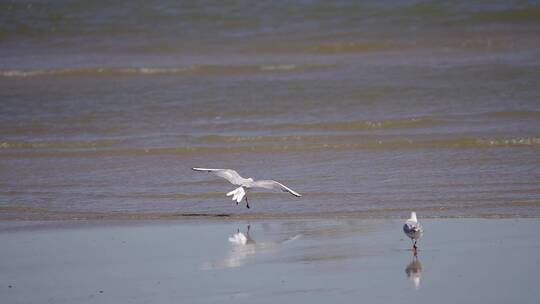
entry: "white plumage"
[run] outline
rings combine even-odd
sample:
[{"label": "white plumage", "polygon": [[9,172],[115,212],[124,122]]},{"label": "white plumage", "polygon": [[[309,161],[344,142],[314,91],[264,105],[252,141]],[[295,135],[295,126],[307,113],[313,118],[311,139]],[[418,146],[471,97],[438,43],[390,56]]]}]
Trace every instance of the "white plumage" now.
[{"label": "white plumage", "polygon": [[403,230],[406,235],[413,241],[413,248],[415,255],[416,253],[416,248],[417,250],[416,244],[418,240],[423,234],[423,228],[417,219],[416,212],[411,212],[411,216],[405,223],[403,227]]},{"label": "white plumage", "polygon": [[246,192],[243,187],[240,187],[236,189],[227,193],[226,195],[229,196],[233,195],[232,200],[237,202],[237,203],[241,202],[246,193]]},{"label": "white plumage", "polygon": [[244,178],[238,174],[235,170],[229,169],[221,169],[199,168],[192,168],[192,170],[197,171],[208,172],[228,180],[231,184],[235,185],[240,186],[234,190],[227,193],[226,196],[232,196],[232,200],[239,204],[245,197],[246,203],[246,207],[250,209],[247,197],[247,190],[254,188],[260,188],[274,190],[279,190],[283,192],[287,192],[297,197],[301,197],[301,195],[295,191],[276,181],[272,180],[260,180],[256,181],[252,178]]}]

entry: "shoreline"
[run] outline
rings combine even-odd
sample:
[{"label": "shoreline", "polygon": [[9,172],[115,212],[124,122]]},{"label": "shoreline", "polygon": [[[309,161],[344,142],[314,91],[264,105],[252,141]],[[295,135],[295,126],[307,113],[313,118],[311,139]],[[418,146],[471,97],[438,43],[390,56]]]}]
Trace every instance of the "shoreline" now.
[{"label": "shoreline", "polygon": [[[234,221],[243,220],[272,220],[311,219],[315,220],[334,219],[379,219],[383,220],[402,219],[406,219],[409,213],[413,211],[419,212],[420,208],[396,211],[392,213],[385,211],[356,211],[352,212],[342,211],[323,213],[297,213],[293,214],[265,213],[252,213],[248,214],[244,213],[219,213],[215,214],[207,213],[190,213],[168,212],[151,213],[139,212],[51,212],[44,215],[33,215],[29,214],[19,215],[4,215],[0,214],[0,223],[5,222],[15,222],[19,221],[26,222],[69,221],[165,221],[192,220]],[[421,217],[427,219],[517,219],[521,218],[526,219],[540,219],[540,215],[507,214],[491,213],[464,215],[434,215],[427,213]]]},{"label": "shoreline", "polygon": [[[270,216],[266,217],[254,216],[226,216],[220,215],[216,216],[202,215],[179,215],[175,217],[158,218],[150,217],[95,218],[59,219],[38,219],[22,220],[12,219],[6,220],[4,219],[0,220],[0,234],[21,231],[34,231],[54,229],[78,229],[108,227],[122,227],[126,226],[141,227],[159,225],[171,226],[178,225],[188,225],[199,224],[201,225],[245,223],[284,222],[318,222],[329,221],[339,222],[343,221],[386,222],[404,222],[408,216],[392,217],[394,216],[376,217],[338,216],[318,215],[320,216]],[[466,221],[483,220],[488,221],[529,220],[533,221],[540,220],[540,217],[508,216],[493,215],[481,217],[477,216],[461,217],[442,216],[438,217],[422,216],[421,221],[458,221],[462,220]]]},{"label": "shoreline", "polygon": [[[303,212],[299,211],[291,212],[262,212],[246,209],[241,206],[235,206],[238,208],[224,208],[224,212],[190,212],[172,211],[78,211],[54,210],[37,207],[13,206],[0,206],[0,222],[11,221],[97,221],[116,220],[120,221],[169,220],[199,219],[220,220],[272,220],[304,218],[309,219],[326,219],[331,218],[354,219],[404,219],[413,211],[419,213],[422,218],[447,218],[451,219],[468,218],[540,218],[540,213],[534,211],[529,213],[524,210],[490,210],[489,205],[479,207],[429,206],[384,208],[363,210],[344,210],[317,212]],[[540,206],[540,201],[532,200],[524,202],[519,202],[520,207],[533,207]],[[518,202],[511,202],[512,207],[516,207]]]}]

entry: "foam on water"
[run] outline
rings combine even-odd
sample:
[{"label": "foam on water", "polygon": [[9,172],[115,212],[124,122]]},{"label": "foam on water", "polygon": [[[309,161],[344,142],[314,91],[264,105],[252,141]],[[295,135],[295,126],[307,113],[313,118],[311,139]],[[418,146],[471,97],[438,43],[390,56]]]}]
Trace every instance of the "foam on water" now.
[{"label": "foam on water", "polygon": [[90,76],[96,77],[103,76],[107,76],[138,75],[142,76],[163,75],[194,75],[247,74],[254,74],[264,72],[273,72],[298,71],[324,68],[324,66],[309,65],[299,66],[292,64],[282,64],[278,65],[262,65],[258,66],[254,65],[197,65],[182,67],[152,67],[130,68],[115,67],[79,68],[53,69],[23,70],[0,70],[0,77],[17,78],[40,77],[55,76],[53,77]]}]

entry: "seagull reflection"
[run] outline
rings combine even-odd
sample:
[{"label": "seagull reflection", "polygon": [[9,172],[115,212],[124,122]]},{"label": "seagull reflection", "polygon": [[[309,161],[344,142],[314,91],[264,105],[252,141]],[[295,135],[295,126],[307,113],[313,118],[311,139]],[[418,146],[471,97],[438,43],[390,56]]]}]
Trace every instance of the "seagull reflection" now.
[{"label": "seagull reflection", "polygon": [[420,281],[422,274],[422,265],[419,260],[416,254],[415,256],[414,254],[412,262],[406,267],[405,271],[407,275],[407,276],[414,284],[416,290],[418,290],[420,286]]},{"label": "seagull reflection", "polygon": [[232,236],[228,238],[229,242],[230,242],[237,245],[246,245],[255,244],[256,242],[251,237],[249,233],[250,231],[250,224],[249,226],[248,224],[247,229],[245,234],[239,231],[241,230],[237,229],[237,233],[236,233]]},{"label": "seagull reflection", "polygon": [[247,263],[250,259],[255,257],[256,254],[271,253],[279,250],[280,246],[288,242],[295,240],[301,236],[298,235],[278,241],[273,241],[257,243],[250,234],[250,225],[248,225],[244,233],[239,230],[241,229],[237,229],[236,233],[229,237],[228,240],[233,246],[225,258],[217,261],[208,263],[203,266],[203,269],[211,269],[232,268],[239,267]]}]

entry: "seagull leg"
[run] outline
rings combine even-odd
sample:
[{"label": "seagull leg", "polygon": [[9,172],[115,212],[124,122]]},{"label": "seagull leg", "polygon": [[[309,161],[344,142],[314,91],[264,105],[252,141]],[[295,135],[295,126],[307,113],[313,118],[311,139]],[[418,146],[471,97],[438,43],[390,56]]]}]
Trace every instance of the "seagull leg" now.
[{"label": "seagull leg", "polygon": [[417,242],[415,239],[413,246],[413,252],[414,256],[417,256],[417,249],[416,242]]},{"label": "seagull leg", "polygon": [[246,207],[249,209],[250,208],[249,203],[247,198],[247,194],[245,197],[246,203]]}]

